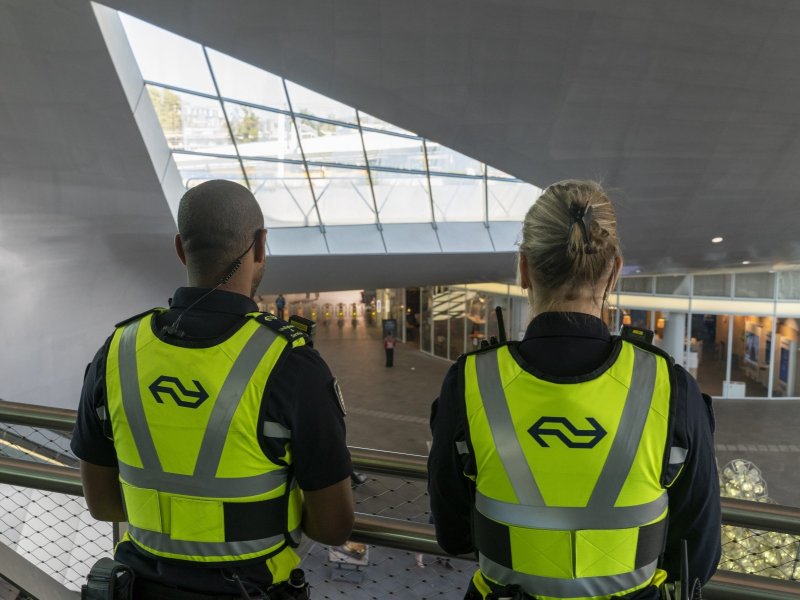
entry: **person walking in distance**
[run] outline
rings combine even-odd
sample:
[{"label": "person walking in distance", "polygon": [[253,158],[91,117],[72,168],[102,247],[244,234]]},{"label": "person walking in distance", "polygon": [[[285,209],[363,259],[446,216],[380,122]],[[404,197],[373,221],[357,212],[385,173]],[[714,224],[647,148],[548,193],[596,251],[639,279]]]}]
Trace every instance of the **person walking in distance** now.
[{"label": "person walking in distance", "polygon": [[396,336],[392,333],[390,333],[384,337],[384,345],[386,360],[385,367],[393,367],[393,362],[394,352],[396,344]]},{"label": "person walking in distance", "polygon": [[621,271],[622,259],[613,204],[599,184],[589,181],[564,181],[548,186],[527,213],[523,225],[518,268],[521,286],[528,291],[532,319],[521,341],[496,344],[460,357],[448,373],[430,414],[433,440],[428,463],[431,506],[439,545],[452,555],[477,552],[479,564],[465,597],[470,600],[500,597],[597,600],[601,599],[658,600],[663,582],[679,579],[683,542],[688,546],[688,577],[705,584],[715,571],[720,557],[720,501],[713,440],[714,422],[710,397],[701,393],[696,380],[638,329],[623,330],[622,336],[611,336],[603,320],[605,303]]},{"label": "person walking in distance", "polygon": [[286,302],[282,294],[279,294],[277,297],[275,302],[277,315],[276,316],[280,319],[285,319],[285,314],[284,310],[285,308]]},{"label": "person walking in distance", "polygon": [[177,289],[168,308],[154,308],[120,322],[87,369],[71,446],[79,462],[85,497],[90,513],[98,520],[128,522],[127,532],[115,550],[115,559],[135,571],[135,599],[161,599],[284,598],[303,578],[296,549],[303,533],[324,544],[339,545],[348,538],[353,522],[350,457],[346,445],[342,396],[335,378],[306,335],[271,314],[258,312],[253,297],[264,272],[266,235],[261,208],[248,189],[231,181],[213,180],[188,190],[180,201],[175,249],[187,271],[188,285]]}]

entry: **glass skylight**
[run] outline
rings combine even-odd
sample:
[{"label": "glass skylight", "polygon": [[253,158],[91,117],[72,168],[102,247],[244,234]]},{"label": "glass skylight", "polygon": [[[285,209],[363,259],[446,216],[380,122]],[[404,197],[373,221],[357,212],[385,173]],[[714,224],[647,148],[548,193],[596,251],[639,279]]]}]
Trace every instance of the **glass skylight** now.
[{"label": "glass skylight", "polygon": [[232,179],[250,187],[261,205],[268,227],[293,227],[409,223],[520,221],[541,190],[456,151],[283,78],[119,12],[124,29],[168,145],[186,188],[214,178]]}]

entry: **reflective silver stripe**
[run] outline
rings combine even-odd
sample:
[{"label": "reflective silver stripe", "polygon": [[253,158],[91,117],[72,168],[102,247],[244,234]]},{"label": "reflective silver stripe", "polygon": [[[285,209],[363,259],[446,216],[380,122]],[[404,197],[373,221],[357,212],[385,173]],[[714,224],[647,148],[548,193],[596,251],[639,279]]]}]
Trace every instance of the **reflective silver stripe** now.
[{"label": "reflective silver stripe", "polygon": [[105,404],[100,406],[98,406],[96,410],[98,417],[101,421],[106,421],[107,419],[107,413]]},{"label": "reflective silver stripe", "polygon": [[456,441],[455,444],[458,454],[464,455],[465,454],[469,454],[469,450],[466,441]]},{"label": "reflective silver stripe", "polygon": [[644,431],[647,418],[653,398],[657,367],[655,356],[632,345],[634,361],[630,385],[615,437],[601,473],[587,505],[591,509],[613,507],[632,468]]},{"label": "reflective silver stripe", "polygon": [[199,478],[195,476],[161,472],[142,469],[119,462],[118,466],[121,478],[125,482],[136,487],[148,489],[154,489],[164,493],[172,494],[218,498],[239,498],[258,495],[278,487],[287,481],[288,471],[284,469],[273,471],[250,477],[236,478]]},{"label": "reflective silver stripe", "polygon": [[483,555],[479,555],[480,570],[489,578],[504,585],[517,584],[527,593],[539,596],[551,596],[563,598],[586,597],[605,597],[628,590],[646,583],[652,579],[656,571],[657,561],[628,573],[615,575],[569,579],[552,578],[530,575],[514,571],[492,561]]},{"label": "reflective silver stripe", "polygon": [[118,357],[120,384],[122,399],[122,404],[131,434],[144,469],[162,470],[160,460],[156,451],[151,433],[145,416],[140,394],[137,363],[136,358],[136,342],[138,329],[142,319],[130,324],[123,329],[119,345]]},{"label": "reflective silver stripe", "polygon": [[265,553],[271,548],[286,541],[286,537],[282,535],[273,536],[265,539],[225,542],[202,542],[177,540],[171,539],[169,535],[142,529],[129,525],[129,531],[133,539],[146,547],[161,553],[170,553],[188,556],[217,557],[240,556],[248,554]]},{"label": "reflective silver stripe", "polygon": [[679,464],[683,464],[685,461],[688,453],[688,449],[684,448],[676,447],[671,447],[669,461],[669,465]]},{"label": "reflective silver stripe", "polygon": [[475,359],[478,383],[481,399],[493,438],[495,447],[519,503],[530,506],[544,506],[544,502],[537,484],[526,459],[514,428],[500,374],[498,351],[475,355]]},{"label": "reflective silver stripe", "polygon": [[270,422],[268,421],[264,423],[263,432],[264,436],[281,439],[291,439],[291,430],[276,422]]},{"label": "reflective silver stripe", "polygon": [[233,416],[258,365],[278,336],[271,330],[260,325],[253,333],[236,359],[218,395],[208,422],[202,443],[196,461],[194,475],[199,478],[213,479],[216,475]]},{"label": "reflective silver stripe", "polygon": [[655,520],[663,514],[669,504],[666,492],[654,501],[640,505],[624,507],[600,507],[594,508],[572,507],[532,507],[494,500],[476,491],[475,506],[480,513],[491,520],[511,526],[549,530],[576,530],[589,529],[593,530],[624,529],[642,526]]}]

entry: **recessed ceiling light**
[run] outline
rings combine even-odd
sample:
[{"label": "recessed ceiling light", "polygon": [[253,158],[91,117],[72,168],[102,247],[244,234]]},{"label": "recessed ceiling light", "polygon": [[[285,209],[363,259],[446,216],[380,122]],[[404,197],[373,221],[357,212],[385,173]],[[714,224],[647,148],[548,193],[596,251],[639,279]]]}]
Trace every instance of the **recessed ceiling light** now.
[{"label": "recessed ceiling light", "polygon": [[750,263],[750,261],[749,260],[746,260],[742,261],[742,264],[745,265],[749,265]]},{"label": "recessed ceiling light", "polygon": [[712,244],[713,243],[719,243],[723,241],[723,237],[718,236],[711,239]]}]

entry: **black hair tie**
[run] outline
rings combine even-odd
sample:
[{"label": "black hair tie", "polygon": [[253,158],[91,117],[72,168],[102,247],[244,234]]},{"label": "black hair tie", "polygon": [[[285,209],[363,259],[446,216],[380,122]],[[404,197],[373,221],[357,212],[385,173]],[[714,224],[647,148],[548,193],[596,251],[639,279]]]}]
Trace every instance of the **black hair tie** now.
[{"label": "black hair tie", "polygon": [[568,239],[572,239],[572,234],[573,228],[577,225],[580,227],[585,245],[585,253],[590,254],[594,252],[591,246],[590,230],[591,226],[593,210],[588,201],[583,206],[574,201],[569,208],[570,217],[571,221],[568,233]]}]

